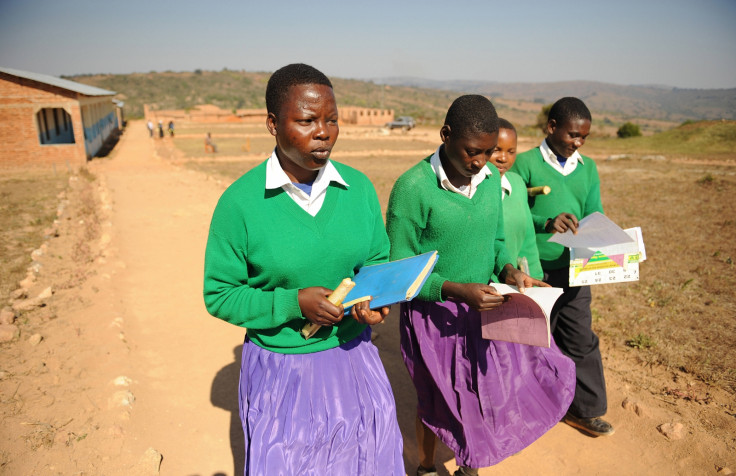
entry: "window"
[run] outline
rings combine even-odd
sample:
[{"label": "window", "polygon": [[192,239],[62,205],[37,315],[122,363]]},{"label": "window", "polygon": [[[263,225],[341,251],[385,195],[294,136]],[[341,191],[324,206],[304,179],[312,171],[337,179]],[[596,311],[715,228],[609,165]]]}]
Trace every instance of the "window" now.
[{"label": "window", "polygon": [[[43,108],[36,113],[36,119],[39,131],[39,141],[41,145],[70,144],[75,143],[73,125],[71,118],[68,112],[62,108]],[[53,128],[50,128],[50,123],[53,119]]]}]

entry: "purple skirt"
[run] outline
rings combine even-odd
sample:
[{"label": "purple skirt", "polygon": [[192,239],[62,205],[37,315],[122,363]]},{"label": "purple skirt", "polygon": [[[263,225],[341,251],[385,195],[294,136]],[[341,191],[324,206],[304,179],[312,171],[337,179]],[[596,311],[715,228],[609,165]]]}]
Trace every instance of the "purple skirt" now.
[{"label": "purple skirt", "polygon": [[280,354],[263,349],[246,338],[243,346],[239,396],[240,414],[245,436],[245,475],[404,475],[402,452],[403,443],[398,424],[392,390],[376,348],[370,341],[371,329],[367,328],[360,336],[336,348],[309,354]]},{"label": "purple skirt", "polygon": [[480,314],[466,305],[448,301],[443,303],[415,300],[401,305],[401,346],[403,358],[417,391],[419,417],[455,454],[458,465],[480,468],[493,465],[528,446],[561,420],[573,399],[575,388],[575,366],[572,360],[562,354],[553,342],[549,348],[486,340],[481,337]]}]

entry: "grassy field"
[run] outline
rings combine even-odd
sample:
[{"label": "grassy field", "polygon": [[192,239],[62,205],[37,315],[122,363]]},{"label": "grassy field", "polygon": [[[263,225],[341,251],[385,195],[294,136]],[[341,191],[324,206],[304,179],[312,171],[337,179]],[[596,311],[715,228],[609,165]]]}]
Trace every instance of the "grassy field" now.
[{"label": "grassy field", "polygon": [[[594,327],[611,351],[649,365],[660,365],[685,371],[697,378],[736,393],[736,289],[736,203],[733,199],[736,187],[736,121],[688,124],[662,134],[632,139],[590,139],[582,151],[597,160],[602,184],[602,198],[607,215],[622,227],[641,226],[649,259],[640,265],[641,281],[594,287]],[[333,154],[335,158],[364,172],[374,182],[384,213],[390,191],[396,178],[437,146],[436,131],[419,129],[408,134],[383,137],[376,133],[344,127]],[[232,181],[263,160],[273,147],[273,139],[266,135],[263,154],[238,157],[237,153],[225,160],[201,159],[200,153],[188,154],[186,142],[176,139],[175,144],[184,153],[186,166]],[[524,150],[541,139],[521,137],[520,149]]]}]

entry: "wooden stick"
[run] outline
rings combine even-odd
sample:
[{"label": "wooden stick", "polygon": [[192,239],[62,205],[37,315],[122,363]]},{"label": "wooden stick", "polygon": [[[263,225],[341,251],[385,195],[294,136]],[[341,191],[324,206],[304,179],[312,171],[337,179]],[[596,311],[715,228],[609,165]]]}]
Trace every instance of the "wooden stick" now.
[{"label": "wooden stick", "polygon": [[534,186],[536,187],[531,187],[527,188],[528,194],[528,196],[533,197],[539,195],[546,195],[550,193],[552,189],[548,186]]},{"label": "wooden stick", "polygon": [[[344,278],[335,290],[327,298],[332,304],[339,306],[356,283],[349,278]],[[322,326],[309,322],[303,327],[301,332],[304,338],[308,339],[314,335]]]}]

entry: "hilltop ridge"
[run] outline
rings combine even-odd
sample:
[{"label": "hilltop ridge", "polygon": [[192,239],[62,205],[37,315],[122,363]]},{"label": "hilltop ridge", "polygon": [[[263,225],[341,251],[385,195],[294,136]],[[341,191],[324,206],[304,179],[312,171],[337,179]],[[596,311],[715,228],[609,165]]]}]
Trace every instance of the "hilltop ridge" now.
[{"label": "hilltop ridge", "polygon": [[[590,81],[579,81],[527,83],[503,83],[488,81],[441,81],[405,77],[367,80],[332,78],[339,104],[351,106],[393,109],[400,115],[413,115],[421,124],[440,124],[448,107],[454,98],[461,94],[473,93],[487,95],[499,106],[499,114],[509,114],[511,109],[527,111],[517,118],[522,126],[532,125],[543,104],[552,102],[560,97],[573,95],[583,99],[596,116],[607,122],[621,122],[629,120],[647,120],[662,121],[672,126],[688,120],[736,119],[736,89],[684,89],[659,86],[626,86]],[[143,116],[142,104],[150,104],[159,109],[185,109],[204,104],[212,104],[227,110],[265,107],[265,89],[270,73],[224,70],[219,71],[165,72],[64,76],[81,83],[116,91],[118,98],[126,101],[126,112],[129,118],[138,118]]]}]

